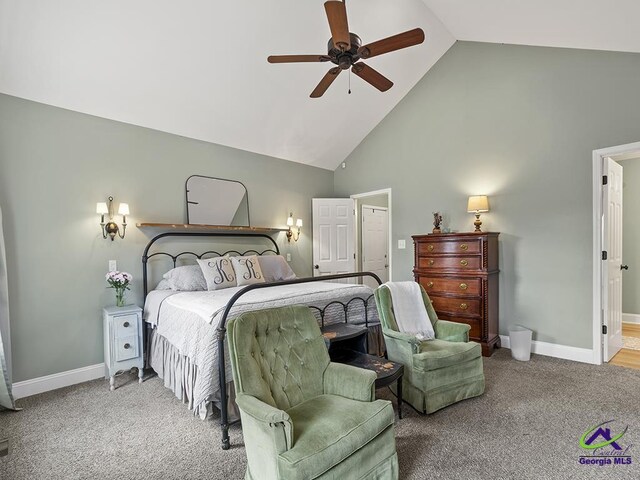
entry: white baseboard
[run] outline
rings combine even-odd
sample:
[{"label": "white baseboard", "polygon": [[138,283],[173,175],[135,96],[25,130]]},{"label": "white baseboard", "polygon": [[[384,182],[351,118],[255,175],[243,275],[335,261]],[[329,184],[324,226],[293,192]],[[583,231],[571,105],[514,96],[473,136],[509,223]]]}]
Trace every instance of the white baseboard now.
[{"label": "white baseboard", "polygon": [[58,373],[25,381],[13,383],[12,388],[14,398],[18,399],[72,385],[100,378],[104,378],[105,372],[105,365],[103,363]]},{"label": "white baseboard", "polygon": [[622,323],[640,324],[640,314],[633,314],[623,313],[622,316]]},{"label": "white baseboard", "polygon": [[[595,364],[593,350],[589,349],[562,345],[538,341],[532,341],[532,353],[547,356],[575,361],[584,363]],[[501,346],[505,348],[510,348],[510,339],[508,335],[500,335]]]}]

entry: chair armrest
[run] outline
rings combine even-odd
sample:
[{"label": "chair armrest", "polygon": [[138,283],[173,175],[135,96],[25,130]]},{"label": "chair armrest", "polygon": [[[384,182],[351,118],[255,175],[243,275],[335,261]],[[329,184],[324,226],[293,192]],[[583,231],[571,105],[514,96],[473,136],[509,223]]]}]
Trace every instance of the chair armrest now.
[{"label": "chair armrest", "polygon": [[374,385],[377,377],[376,373],[372,371],[343,364],[330,362],[325,370],[323,379],[324,393],[329,394],[337,395],[355,400],[369,402],[375,400],[375,389]]},{"label": "chair armrest", "polygon": [[285,412],[269,405],[253,396],[245,394],[237,394],[236,402],[240,410],[244,439],[247,451],[251,451],[249,457],[249,468],[253,471],[261,471],[266,473],[269,478],[277,478],[277,456],[291,449],[293,445],[293,425],[289,415]]},{"label": "chair armrest", "polygon": [[388,329],[383,329],[383,335],[409,344],[413,353],[417,353],[418,350],[421,343],[422,342],[413,335]]},{"label": "chair armrest", "polygon": [[471,327],[466,324],[442,320],[438,320],[435,325],[435,331],[437,339],[455,342],[469,342],[469,332]]}]

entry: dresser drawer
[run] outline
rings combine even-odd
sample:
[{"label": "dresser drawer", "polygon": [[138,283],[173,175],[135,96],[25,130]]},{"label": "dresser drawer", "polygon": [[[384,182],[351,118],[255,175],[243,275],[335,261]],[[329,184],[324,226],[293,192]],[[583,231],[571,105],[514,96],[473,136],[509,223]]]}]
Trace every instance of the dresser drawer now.
[{"label": "dresser drawer", "polygon": [[446,269],[451,270],[453,269],[462,271],[467,270],[477,270],[481,269],[482,263],[480,256],[442,256],[438,257],[421,257],[418,261],[418,267],[422,269]]},{"label": "dresser drawer", "polygon": [[474,315],[480,316],[482,314],[481,305],[481,300],[471,298],[449,297],[443,297],[432,295],[431,298],[434,309],[438,312],[453,314]]},{"label": "dresser drawer", "polygon": [[481,239],[471,239],[469,240],[430,241],[418,244],[418,255],[441,254],[450,254],[481,253]]},{"label": "dresser drawer", "polygon": [[138,331],[138,325],[139,317],[135,314],[127,315],[115,316],[113,320],[115,331],[115,338],[121,338],[128,337],[133,335],[137,335]]},{"label": "dresser drawer", "polygon": [[119,338],[115,338],[115,358],[116,362],[119,362],[127,360],[138,357],[139,353],[138,352],[138,334],[127,337]]},{"label": "dresser drawer", "polygon": [[482,339],[482,335],[481,318],[469,318],[459,317],[446,315],[442,314],[444,315],[439,315],[439,319],[453,322],[466,324],[470,326],[469,336],[471,340],[475,340],[479,341]]},{"label": "dresser drawer", "polygon": [[446,293],[470,295],[481,295],[482,280],[478,278],[470,278],[472,279],[450,277],[446,278],[440,278],[420,277],[419,283],[420,283],[428,294],[437,293]]}]

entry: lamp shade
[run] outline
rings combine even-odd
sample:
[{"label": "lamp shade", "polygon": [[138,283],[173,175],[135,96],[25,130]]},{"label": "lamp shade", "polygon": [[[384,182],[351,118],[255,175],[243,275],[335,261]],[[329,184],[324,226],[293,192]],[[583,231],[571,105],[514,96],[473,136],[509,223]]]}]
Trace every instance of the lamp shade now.
[{"label": "lamp shade", "polygon": [[99,214],[108,214],[108,208],[106,203],[104,202],[98,202],[96,205],[96,213]]},{"label": "lamp shade", "polygon": [[300,228],[301,226],[302,228],[303,224],[302,219],[297,219],[296,222],[296,227]]},{"label": "lamp shade", "polygon": [[488,197],[485,195],[480,195],[478,196],[470,196],[468,199],[468,213],[483,212],[488,212],[489,208]]},{"label": "lamp shade", "polygon": [[294,225],[294,220],[292,216],[289,216],[287,219],[287,223],[286,223],[289,227]]},{"label": "lamp shade", "polygon": [[118,213],[125,216],[130,214],[129,207],[127,203],[120,203]]}]

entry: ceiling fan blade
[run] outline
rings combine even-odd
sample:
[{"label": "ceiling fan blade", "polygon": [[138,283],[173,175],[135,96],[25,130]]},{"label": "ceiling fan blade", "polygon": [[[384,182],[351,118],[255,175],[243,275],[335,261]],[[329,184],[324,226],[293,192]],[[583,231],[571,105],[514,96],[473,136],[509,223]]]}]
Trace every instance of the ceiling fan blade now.
[{"label": "ceiling fan blade", "polygon": [[329,0],[324,3],[324,5],[330,28],[333,42],[336,48],[345,51],[350,49],[350,36],[347,18],[346,7],[344,2],[337,0]]},{"label": "ceiling fan blade", "polygon": [[352,72],[382,92],[389,90],[393,86],[393,82],[392,82],[374,69],[363,63],[359,62],[352,66]]},{"label": "ceiling fan blade", "polygon": [[318,98],[322,96],[337,77],[341,73],[342,69],[338,67],[334,67],[328,71],[310,95],[311,98]]},{"label": "ceiling fan blade", "polygon": [[420,27],[412,30],[389,37],[360,47],[358,50],[358,55],[362,58],[369,58],[419,44],[423,42],[425,38],[424,32]]},{"label": "ceiling fan blade", "polygon": [[324,62],[329,61],[332,59],[325,55],[272,55],[267,58],[268,63],[287,63],[310,62]]}]

